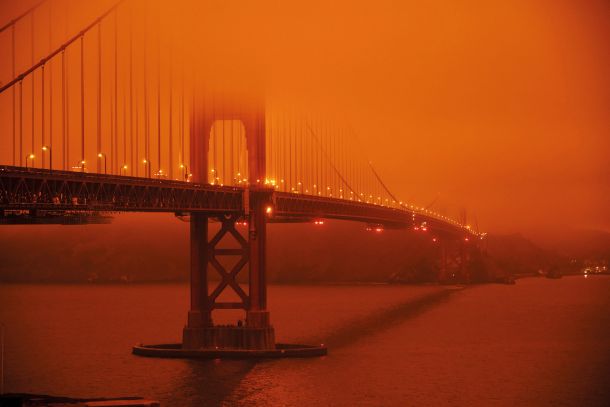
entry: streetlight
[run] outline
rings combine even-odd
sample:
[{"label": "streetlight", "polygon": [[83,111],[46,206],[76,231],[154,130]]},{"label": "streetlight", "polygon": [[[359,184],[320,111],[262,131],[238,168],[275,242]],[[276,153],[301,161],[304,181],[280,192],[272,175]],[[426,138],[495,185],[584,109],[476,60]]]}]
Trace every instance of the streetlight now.
[{"label": "streetlight", "polygon": [[97,156],[99,160],[100,159],[103,158],[104,160],[104,174],[107,174],[107,157],[105,153],[99,152]]},{"label": "streetlight", "polygon": [[179,168],[183,169],[184,175],[184,181],[188,181],[188,166],[184,164],[180,164]]},{"label": "streetlight", "polygon": [[25,157],[26,170],[28,167],[28,160],[29,158],[32,162],[32,168],[33,166],[33,161],[35,157],[36,156],[32,153],[31,153]]},{"label": "streetlight", "polygon": [[49,155],[49,170],[52,171],[52,154],[51,147],[46,145],[42,146],[42,148],[43,153],[48,151]]},{"label": "streetlight", "polygon": [[[120,175],[126,175],[126,171],[128,168],[127,164],[125,164],[121,167],[120,171]],[[125,171],[125,174],[123,174],[123,171]]]},{"label": "streetlight", "polygon": [[83,158],[80,162],[81,172],[85,172],[85,166],[86,162]]},{"label": "streetlight", "polygon": [[142,161],[142,162],[145,167],[145,173],[149,179],[151,177],[150,172],[150,164],[149,162],[145,157]]}]

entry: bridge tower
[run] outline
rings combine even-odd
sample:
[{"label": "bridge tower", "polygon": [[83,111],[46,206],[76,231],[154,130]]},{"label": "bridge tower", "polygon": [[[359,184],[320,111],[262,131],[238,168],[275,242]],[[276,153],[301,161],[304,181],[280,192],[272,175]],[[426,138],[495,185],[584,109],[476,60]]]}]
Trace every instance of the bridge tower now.
[{"label": "bridge tower", "polygon": [[[266,299],[266,230],[267,216],[272,209],[271,200],[273,189],[265,186],[266,166],[265,147],[265,107],[263,98],[255,95],[243,95],[228,97],[208,92],[194,95],[191,117],[191,139],[190,152],[193,182],[208,183],[208,156],[211,129],[216,121],[227,120],[241,121],[245,131],[248,160],[248,187],[244,198],[243,216],[247,222],[248,232],[246,237],[242,236],[235,226],[240,216],[220,212],[214,216],[222,226],[215,236],[208,240],[208,215],[195,212],[191,213],[190,228],[190,308],[186,325],[183,331],[183,349],[218,348],[252,349],[263,350],[275,348],[274,328],[271,324]],[[246,316],[243,326],[214,326],[212,312],[217,309],[244,309]],[[232,289],[240,297],[240,302],[218,302],[219,295],[226,289]],[[237,276],[247,263],[249,287],[247,294],[238,284]],[[241,247],[235,249],[218,248],[219,243],[226,235],[232,235]],[[209,292],[208,277],[215,269],[222,279],[215,289]],[[222,256],[238,256],[239,260],[229,271],[221,262]]]},{"label": "bridge tower", "polygon": [[490,273],[482,263],[484,255],[479,238],[472,235],[454,235],[447,233],[438,238],[439,256],[439,271],[438,282],[447,284],[460,283],[488,282],[491,278]]}]

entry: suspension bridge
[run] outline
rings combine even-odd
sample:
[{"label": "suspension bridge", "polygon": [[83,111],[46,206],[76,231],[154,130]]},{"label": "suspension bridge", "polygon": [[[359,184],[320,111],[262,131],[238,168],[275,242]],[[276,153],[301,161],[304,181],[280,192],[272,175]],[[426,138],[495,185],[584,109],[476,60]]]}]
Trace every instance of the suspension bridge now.
[{"label": "suspension bridge", "polygon": [[[424,233],[441,248],[441,274],[446,274],[448,246],[459,247],[460,264],[466,264],[464,245],[475,248],[484,235],[461,222],[396,198],[356,142],[356,133],[348,126],[335,123],[322,113],[300,112],[292,105],[255,91],[201,76],[187,54],[184,35],[163,28],[165,12],[142,1],[119,1],[89,19],[81,28],[70,33],[61,1],[44,0],[0,28],[5,73],[0,89],[2,124],[0,162],[0,210],[5,223],[78,213],[127,212],[172,212],[190,221],[191,277],[191,303],[180,349],[165,347],[162,352],[220,349],[270,351],[278,350],[266,303],[266,236],[268,223],[305,222],[321,226],[327,218],[360,222],[373,234],[389,228]],[[223,309],[242,309],[247,313],[244,326],[214,326],[212,312]],[[248,268],[247,291],[238,282],[238,275]],[[221,294],[230,289],[237,300],[223,302]],[[209,222],[218,222],[221,227],[210,236]],[[55,24],[66,28],[60,39]],[[147,355],[146,347],[136,351]]]}]

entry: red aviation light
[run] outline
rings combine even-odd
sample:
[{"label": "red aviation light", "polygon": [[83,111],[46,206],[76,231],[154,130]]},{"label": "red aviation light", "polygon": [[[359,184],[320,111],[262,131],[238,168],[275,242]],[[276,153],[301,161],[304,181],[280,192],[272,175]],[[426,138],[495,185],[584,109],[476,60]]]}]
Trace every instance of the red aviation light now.
[{"label": "red aviation light", "polygon": [[383,232],[384,228],[385,227],[381,224],[368,224],[366,228],[367,231],[373,231],[377,233],[379,233]]}]

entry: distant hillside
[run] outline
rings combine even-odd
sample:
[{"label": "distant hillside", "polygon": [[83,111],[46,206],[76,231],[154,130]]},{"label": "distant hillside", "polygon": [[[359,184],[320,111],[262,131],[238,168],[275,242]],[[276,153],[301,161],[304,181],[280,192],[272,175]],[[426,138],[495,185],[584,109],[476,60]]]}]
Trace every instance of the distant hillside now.
[{"label": "distant hillside", "polygon": [[[119,215],[111,225],[67,226],[1,226],[0,231],[0,282],[53,282],[118,281],[125,279],[132,281],[188,281],[189,253],[189,226],[170,215]],[[336,221],[320,226],[309,224],[274,224],[269,226],[269,240],[268,277],[270,281],[300,283],[308,282],[387,281],[390,276],[402,276],[411,281],[434,280],[438,267],[438,250],[431,242],[430,236],[402,230],[386,230],[381,233],[367,232],[363,224]],[[484,264],[503,273],[520,274],[532,274],[551,265],[565,262],[568,257],[540,248],[519,234],[503,236],[489,236],[487,243],[488,256]],[[604,249],[591,244],[591,250],[604,254]],[[243,277],[247,277],[247,270],[243,270]]]},{"label": "distant hillside", "polygon": [[519,234],[513,234],[511,235],[490,235],[487,240],[487,248],[490,256],[498,268],[512,275],[522,275],[535,274],[540,270],[545,270],[552,265],[565,262],[564,258],[548,250],[543,249]]},{"label": "distant hillside", "polygon": [[557,234],[550,242],[545,245],[548,249],[576,259],[604,260],[610,259],[610,233],[601,230],[581,229],[570,229],[564,231],[564,233]]}]

